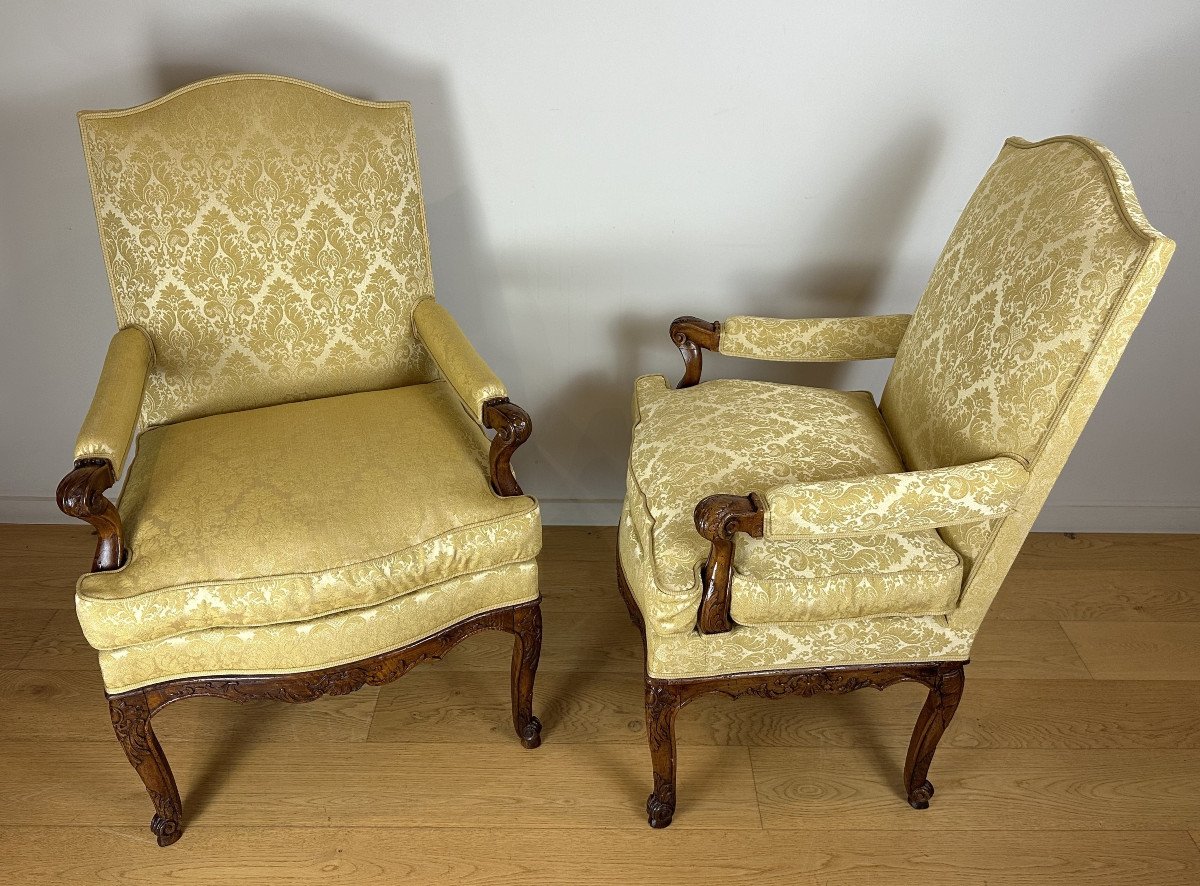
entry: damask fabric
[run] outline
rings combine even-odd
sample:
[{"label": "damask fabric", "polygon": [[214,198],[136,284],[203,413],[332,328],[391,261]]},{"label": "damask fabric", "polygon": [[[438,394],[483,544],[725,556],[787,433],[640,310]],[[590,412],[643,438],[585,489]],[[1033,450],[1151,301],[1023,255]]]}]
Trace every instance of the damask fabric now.
[{"label": "damask fabric", "polygon": [[894,356],[910,320],[910,314],[860,317],[785,319],[739,316],[731,317],[722,322],[718,350],[724,355],[779,361],[814,362],[829,362],[886,358]]},{"label": "damask fabric", "polygon": [[900,347],[880,405],[904,461],[912,470],[962,464],[1007,453],[1027,463],[1030,479],[1011,514],[987,523],[942,529],[942,536],[963,556],[968,571],[961,604],[951,621],[972,628],[978,627],[1146,307],[1175,246],[1146,222],[1122,165],[1105,148],[1084,138],[1065,136],[1034,144],[1010,138],[968,203],[941,256]]},{"label": "damask fabric", "polygon": [[112,464],[116,475],[120,477],[133,439],[146,380],[153,360],[151,345],[144,331],[133,327],[120,330],[111,340],[93,400],[76,441],[74,459],[108,459]]},{"label": "damask fabric", "polygon": [[140,414],[145,426],[297,400],[431,381],[437,374],[412,330],[412,307],[433,292],[417,157],[408,103],[360,102],[299,81],[261,75],[238,75],[201,81],[149,104],[127,110],[81,113],[80,126],[119,327],[138,326],[150,336],[156,356]]},{"label": "damask fabric", "polygon": [[[662,375],[639,378],[635,387],[635,421],[626,508],[639,555],[647,560],[651,584],[644,613],[653,630],[663,633],[685,633],[694,630],[701,592],[699,570],[711,546],[696,530],[692,513],[697,503],[709,494],[762,492],[789,483],[868,476],[904,470],[870,395],[752,381],[716,380],[682,390],[671,390]],[[783,540],[736,537],[732,596],[734,620],[746,625],[780,622],[798,623],[892,614],[920,615],[945,614],[955,606],[961,587],[961,560],[933,530],[842,538]]]},{"label": "damask fabric", "polygon": [[207,417],[144,431],[119,504],[131,555],[122,569],[85,575],[78,582],[77,610],[86,638],[97,649],[112,649],[173,637],[203,629],[241,629],[302,620],[384,603],[445,580],[532,559],[541,547],[538,505],[528,496],[499,497],[489,489],[486,435],[465,413],[449,384],[441,381],[389,390],[353,394]]},{"label": "damask fabric", "polygon": [[[661,633],[646,619],[647,672],[650,677],[669,679],[743,673],[778,669],[938,660],[953,661],[968,658],[975,631],[950,626],[944,616],[917,617],[874,617],[800,624],[792,623],[752,625],[736,624],[730,632],[702,636],[694,630],[677,633]],[[649,561],[640,551],[633,525],[627,510],[619,533],[619,551],[624,574],[643,616],[654,609],[653,596],[657,591]]]},{"label": "damask fabric", "polygon": [[483,405],[490,400],[508,396],[505,387],[474,348],[450,313],[430,298],[419,303],[414,310],[414,320],[416,331],[442,373],[458,395],[467,411],[478,421],[482,420]]},{"label": "damask fabric", "polygon": [[98,653],[106,690],[113,694],[170,679],[208,675],[292,673],[345,664],[415,643],[469,617],[538,598],[538,573],[535,561],[529,560],[452,578],[376,605],[356,608],[308,619],[260,627],[217,627]]},{"label": "damask fabric", "polygon": [[979,522],[1002,516],[1013,509],[1025,486],[1029,474],[1015,459],[1001,457],[967,465],[850,479],[796,484],[776,487],[765,494],[764,536],[769,539],[875,535],[881,532],[905,532]]}]

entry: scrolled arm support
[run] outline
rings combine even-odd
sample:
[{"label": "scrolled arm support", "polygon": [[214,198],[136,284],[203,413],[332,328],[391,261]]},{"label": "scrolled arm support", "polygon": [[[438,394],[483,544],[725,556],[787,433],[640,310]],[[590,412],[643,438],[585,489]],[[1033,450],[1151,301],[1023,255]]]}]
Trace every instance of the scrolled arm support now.
[{"label": "scrolled arm support", "polygon": [[698,533],[713,545],[702,572],[702,594],[697,624],[701,634],[723,633],[732,630],[733,623],[730,615],[732,566],[735,532],[743,532],[753,537],[762,538],[764,530],[764,506],[757,494],[738,496],[724,494],[712,495],[700,501],[694,511],[695,523]]},{"label": "scrolled arm support", "polygon": [[515,496],[523,494],[511,465],[511,456],[532,434],[532,420],[524,409],[504,397],[485,402],[482,415],[484,426],[495,431],[489,454],[490,482],[492,489],[500,496]]},{"label": "scrolled arm support", "polygon": [[92,567],[93,572],[116,570],[124,563],[127,555],[122,524],[117,508],[103,493],[114,484],[116,478],[112,463],[106,459],[81,459],[76,461],[74,470],[67,474],[58,486],[56,500],[61,511],[69,516],[83,520],[97,529],[98,541]]},{"label": "scrolled arm support", "polygon": [[684,374],[676,388],[680,389],[690,387],[699,383],[703,364],[702,349],[713,351],[718,349],[721,331],[720,321],[706,321],[693,316],[681,316],[672,321],[670,328],[670,336],[683,357],[685,367]]}]

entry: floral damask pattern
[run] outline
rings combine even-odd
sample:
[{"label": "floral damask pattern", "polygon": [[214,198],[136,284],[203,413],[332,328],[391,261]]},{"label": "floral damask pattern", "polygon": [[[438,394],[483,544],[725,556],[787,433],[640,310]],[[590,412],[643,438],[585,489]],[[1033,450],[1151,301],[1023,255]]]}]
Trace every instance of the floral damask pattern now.
[{"label": "floral damask pattern", "polygon": [[383,603],[298,621],[257,627],[217,627],[98,653],[106,690],[113,695],[167,679],[218,674],[251,674],[288,673],[344,664],[408,645],[476,614],[538,599],[538,574],[536,562],[531,560],[446,580]]},{"label": "floral damask pattern", "polygon": [[446,381],[319,399],[212,416],[144,431],[120,501],[131,556],[121,569],[82,576],[76,593],[77,612],[87,640],[98,649],[110,649],[210,628],[252,627],[310,618],[387,601],[448,579],[534,558],[541,545],[539,506],[528,496],[497,497],[488,486],[486,436],[464,412]]},{"label": "floral damask pattern", "polygon": [[131,111],[82,113],[80,122],[119,326],[138,326],[152,338],[156,357],[140,415],[145,426],[301,399],[429,381],[437,373],[411,331],[412,306],[433,293],[410,110],[405,103],[365,103],[284,78],[240,75],[208,80]]},{"label": "floral damask pattern", "polygon": [[[659,631],[648,620],[646,634],[648,676],[665,679],[707,676],[789,668],[942,660],[953,661],[968,657],[975,631],[950,627],[943,616],[895,617],[882,616],[800,624],[735,625],[728,633],[705,635],[693,631],[670,633]],[[640,554],[630,520],[623,520],[619,538],[620,560],[629,585],[643,615],[651,610],[655,585],[648,560]]]},{"label": "floral damask pattern", "polygon": [[894,356],[910,320],[910,314],[858,317],[786,319],[740,316],[734,316],[722,321],[718,352],[726,355],[778,361],[829,362],[886,358]]},{"label": "floral damask pattern", "polygon": [[[870,395],[749,381],[715,380],[684,390],[671,390],[661,375],[639,378],[635,392],[635,421],[626,510],[655,586],[645,613],[653,628],[666,634],[693,630],[700,598],[699,569],[710,547],[694,528],[693,510],[700,499],[714,493],[746,494],[796,482],[866,476],[903,470]],[[802,622],[880,613],[946,613],[954,606],[961,588],[961,562],[933,531],[831,539],[757,540],[739,536],[735,547],[734,612],[748,622],[778,620]]]},{"label": "floral damask pattern", "polygon": [[852,479],[805,483],[777,487],[766,493],[765,537],[769,539],[872,535],[884,532],[907,532],[991,520],[1012,510],[1024,488],[1029,475],[1017,461],[1002,456],[973,464]]},{"label": "floral damask pattern", "polygon": [[1103,147],[1079,137],[1062,137],[1034,144],[1010,138],[969,202],[941,256],[902,343],[880,405],[905,462],[913,469],[958,465],[1009,453],[1028,463],[1030,479],[1012,514],[1002,519],[941,529],[941,533],[965,559],[968,575],[960,611],[952,620],[977,627],[1084,426],[1164,271],[1175,245],[1147,224],[1122,165]]},{"label": "floral damask pattern", "polygon": [[[1063,137],[1034,144],[1011,138],[967,207],[901,340],[881,410],[909,473],[901,473],[900,459],[849,459],[857,473],[784,481],[801,485],[781,490],[769,466],[760,485],[738,467],[723,475],[725,461],[777,464],[803,439],[789,432],[797,408],[783,396],[757,401],[740,389],[735,397],[771,414],[753,417],[748,438],[739,437],[728,420],[668,412],[654,405],[673,397],[662,381],[639,380],[634,420],[667,419],[686,425],[700,442],[664,434],[669,445],[640,451],[640,425],[635,430],[630,483],[619,541],[622,566],[647,623],[648,673],[665,678],[827,665],[963,659],[969,654],[975,633],[1143,313],[1173,253],[1174,243],[1148,226],[1122,165],[1106,149],[1083,138]],[[706,547],[697,534],[689,554],[662,566],[664,526],[681,527],[691,515],[681,508],[672,523],[650,480],[670,488],[676,475],[685,478],[678,498],[693,501],[713,492],[741,494],[769,489],[766,535],[898,529],[894,516],[925,515],[960,556],[968,572],[961,596],[945,614],[905,615],[876,598],[853,619],[832,616],[805,625],[787,619],[814,601],[803,589],[816,567],[796,549],[772,546],[855,541],[854,537],[736,539],[731,632],[704,636],[693,631],[697,599],[685,585],[686,565]],[[721,351],[771,359],[860,358],[881,354],[883,342],[832,346],[803,339],[834,335],[819,322],[731,318],[734,333]],[[848,416],[837,392],[818,392],[802,416],[836,440]],[[750,586],[744,575],[755,570],[773,575]],[[864,538],[913,539],[921,533],[892,533]],[[683,528],[676,528],[675,551],[687,550]],[[837,592],[851,601],[859,589],[849,585]],[[720,490],[705,482],[709,475],[721,477]],[[673,446],[681,446],[680,466],[673,465]],[[714,415],[730,411],[718,403]]]},{"label": "floral damask pattern", "polygon": [[420,302],[414,311],[414,325],[418,335],[430,353],[442,373],[457,393],[465,408],[477,421],[481,421],[484,404],[490,400],[507,397],[507,392],[503,384],[469,342],[450,313],[431,299]]}]

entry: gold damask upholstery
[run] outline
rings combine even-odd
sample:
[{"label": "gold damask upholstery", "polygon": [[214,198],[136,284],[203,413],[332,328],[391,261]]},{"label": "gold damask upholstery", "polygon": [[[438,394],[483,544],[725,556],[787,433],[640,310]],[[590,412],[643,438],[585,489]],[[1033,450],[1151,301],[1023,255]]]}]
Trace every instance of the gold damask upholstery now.
[{"label": "gold damask upholstery", "polygon": [[[195,675],[279,674],[324,668],[404,647],[481,613],[538,600],[539,506],[529,495],[499,493],[485,429],[484,405],[506,400],[507,392],[434,296],[411,112],[407,102],[361,102],[300,81],[265,75],[235,75],[202,81],[138,108],[80,114],[80,125],[118,326],[75,451],[77,469],[59,489],[63,509],[118,537],[123,560],[81,577],[75,601],[86,638],[99,651],[107,690],[114,694]],[[99,492],[123,471],[137,427],[137,449],[113,518]]]},{"label": "gold damask upholstery", "polygon": [[[660,376],[638,380],[628,489],[620,534],[620,563],[646,626],[648,675],[657,678],[690,678],[782,668],[965,660],[985,614],[1161,277],[1175,244],[1148,225],[1120,163],[1102,146],[1076,136],[1033,143],[1010,138],[964,210],[914,314],[839,320],[779,320],[739,316],[711,326],[712,346],[724,354],[768,360],[896,359],[877,411],[869,395],[720,379],[672,392]],[[692,511],[707,495],[751,496],[746,508],[761,515],[761,538],[736,532],[730,583],[731,631],[700,633],[697,628],[705,559],[713,545],[699,533]]]},{"label": "gold damask upholstery", "polygon": [[374,605],[448,579],[534,559],[541,543],[537,503],[527,496],[499,497],[488,487],[487,441],[481,428],[464,413],[448,383],[440,382],[312,400],[212,416],[154,428],[143,433],[120,502],[131,557],[121,569],[84,575],[77,588],[77,612],[87,640],[97,649],[113,649],[209,628],[257,627]]},{"label": "gold damask upholstery", "polygon": [[[635,387],[635,422],[626,505],[633,555],[647,560],[647,580],[653,583],[642,614],[657,633],[672,634],[694,632],[701,593],[700,569],[709,545],[696,531],[692,513],[700,498],[729,489],[759,490],[812,481],[831,481],[903,470],[871,395],[759,382],[724,379],[673,391],[661,375],[639,378]],[[961,587],[961,558],[932,530],[785,539],[749,539],[735,548],[733,607],[738,624],[803,623],[883,614],[944,615],[954,607]]]},{"label": "gold damask upholstery", "polygon": [[437,376],[431,360],[412,332],[412,310],[419,301],[434,295],[410,107],[404,102],[365,102],[284,77],[237,75],[201,81],[148,104],[127,110],[80,113],[80,126],[119,328],[137,326],[150,336],[155,356],[140,414],[145,426],[277,403],[430,381]]},{"label": "gold damask upholstery", "polygon": [[815,362],[834,362],[894,357],[911,317],[907,314],[860,317],[783,319],[742,316],[729,317],[722,324],[718,351],[724,355],[776,361]]},{"label": "gold damask upholstery", "polygon": [[127,327],[118,331],[111,339],[93,400],[77,438],[74,453],[75,460],[99,458],[110,460],[117,475],[122,473],[135,431],[148,375],[153,362],[153,353],[149,338],[138,327]]},{"label": "gold damask upholstery", "polygon": [[478,421],[482,420],[483,405],[490,400],[507,397],[507,392],[503,384],[472,347],[450,313],[430,298],[419,303],[414,311],[414,321],[416,332],[467,411]]}]

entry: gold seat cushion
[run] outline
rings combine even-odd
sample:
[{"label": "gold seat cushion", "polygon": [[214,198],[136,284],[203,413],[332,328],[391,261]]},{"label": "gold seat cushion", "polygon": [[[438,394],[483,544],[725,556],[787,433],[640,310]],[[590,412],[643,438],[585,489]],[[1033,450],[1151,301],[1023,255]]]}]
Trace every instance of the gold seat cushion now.
[{"label": "gold seat cushion", "polygon": [[[711,546],[695,529],[693,511],[700,499],[715,493],[745,494],[789,483],[861,477],[904,470],[871,395],[753,381],[716,380],[683,390],[671,390],[662,375],[639,378],[635,390],[635,421],[626,504],[635,556],[647,560],[654,587],[644,611],[649,627],[664,634],[690,632],[695,626],[700,597],[700,568]],[[962,585],[962,559],[932,530],[851,537],[786,540],[738,538],[735,550],[731,615],[741,625],[786,624],[884,616],[942,616],[955,608]]]},{"label": "gold seat cushion", "polygon": [[[487,438],[445,381],[353,394],[216,415],[150,429],[142,434],[119,505],[132,557],[120,570],[84,575],[77,586],[77,610],[86,638],[96,649],[109,650],[217,628],[251,628],[300,621],[380,604],[450,579],[533,559],[541,547],[540,517],[532,497],[497,497],[488,486]],[[455,605],[464,615],[474,608],[469,600]]]}]

